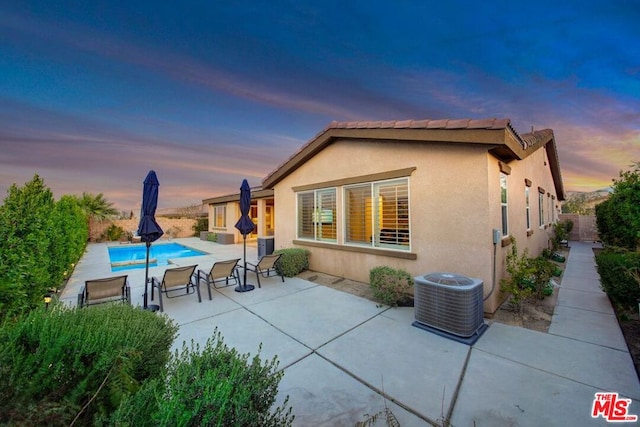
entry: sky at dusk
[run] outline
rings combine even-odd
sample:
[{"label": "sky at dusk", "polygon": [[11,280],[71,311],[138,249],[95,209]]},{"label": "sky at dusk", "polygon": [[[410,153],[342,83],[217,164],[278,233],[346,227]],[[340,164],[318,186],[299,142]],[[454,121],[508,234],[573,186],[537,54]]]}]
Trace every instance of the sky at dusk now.
[{"label": "sky at dusk", "polygon": [[243,177],[253,186],[260,186],[262,179],[332,121],[487,118],[509,118],[520,133],[549,127],[554,131],[566,191],[592,191],[609,186],[618,173],[640,159],[640,1],[492,1],[488,2],[432,1],[189,1],[36,1],[0,0],[0,201],[12,183],[22,186],[38,173],[57,199],[64,194],[101,193],[120,210],[139,209],[144,176],[154,168],[160,182],[159,208],[199,204],[205,198],[237,192]]}]

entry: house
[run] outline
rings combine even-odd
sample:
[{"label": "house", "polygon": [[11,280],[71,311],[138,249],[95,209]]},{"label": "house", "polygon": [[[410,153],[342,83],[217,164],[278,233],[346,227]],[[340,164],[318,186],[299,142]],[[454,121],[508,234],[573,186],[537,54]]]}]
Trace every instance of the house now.
[{"label": "house", "polygon": [[[241,215],[239,203],[239,193],[215,197],[203,200],[203,204],[208,207],[209,231],[214,233],[231,235],[230,243],[236,243],[242,241],[242,234],[234,227]],[[273,236],[274,232],[274,205],[273,190],[269,189],[256,188],[252,188],[252,200],[249,215],[255,224],[254,232],[246,237],[250,240],[254,240],[259,236]]]},{"label": "house", "polygon": [[[502,301],[499,289],[499,281],[505,274],[505,258],[515,238],[519,251],[526,249],[535,256],[548,246],[552,228],[565,196],[553,131],[547,129],[519,135],[508,119],[466,120],[381,121],[369,122],[333,122],[263,180],[263,191],[272,191],[278,212],[274,222],[276,248],[301,247],[310,250],[310,269],[368,283],[370,269],[382,265],[404,269],[414,276],[435,272],[451,272],[482,279],[484,283],[485,312],[494,313]],[[226,213],[226,221],[239,215]]]}]

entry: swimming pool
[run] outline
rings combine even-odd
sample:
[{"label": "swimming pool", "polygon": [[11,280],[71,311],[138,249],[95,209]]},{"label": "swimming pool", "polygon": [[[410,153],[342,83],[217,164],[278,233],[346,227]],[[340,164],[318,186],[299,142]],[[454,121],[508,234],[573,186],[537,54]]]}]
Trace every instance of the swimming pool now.
[{"label": "swimming pool", "polygon": [[[111,265],[112,272],[140,268],[145,268],[146,258],[146,245],[128,245],[126,246],[116,246],[108,248]],[[149,259],[149,266],[164,266],[169,264],[168,259],[177,258],[207,255],[207,253],[187,247],[177,243],[163,243],[157,244],[153,243],[150,248]]]}]

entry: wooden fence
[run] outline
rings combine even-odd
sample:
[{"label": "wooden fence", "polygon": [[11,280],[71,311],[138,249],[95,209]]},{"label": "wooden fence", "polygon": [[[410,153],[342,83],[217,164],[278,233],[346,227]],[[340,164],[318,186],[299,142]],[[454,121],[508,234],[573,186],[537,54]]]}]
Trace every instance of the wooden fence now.
[{"label": "wooden fence", "polygon": [[562,214],[559,215],[559,221],[569,220],[573,221],[574,225],[569,237],[569,240],[578,241],[590,241],[594,242],[599,240],[595,215]]}]

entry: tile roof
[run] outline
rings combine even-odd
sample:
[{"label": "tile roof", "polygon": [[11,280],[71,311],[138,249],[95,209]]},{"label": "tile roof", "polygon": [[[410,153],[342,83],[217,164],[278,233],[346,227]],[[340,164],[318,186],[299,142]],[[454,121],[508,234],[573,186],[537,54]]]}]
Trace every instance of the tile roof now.
[{"label": "tile roof", "polygon": [[510,123],[510,119],[506,118],[500,119],[492,118],[494,119],[483,119],[479,120],[473,119],[448,119],[426,120],[406,120],[384,121],[358,121],[344,122],[332,121],[324,131],[331,129],[373,129],[377,128],[398,129],[406,128],[417,129],[503,129],[507,128],[514,130]]},{"label": "tile roof", "polygon": [[344,130],[355,135],[361,130],[418,130],[506,130],[514,136],[512,140],[516,146],[506,147],[510,144],[506,141],[494,149],[494,154],[509,154],[509,149],[518,151],[517,157],[525,156],[543,146],[547,146],[547,142],[552,142],[548,148],[553,151],[550,155],[554,161],[554,176],[559,182],[559,194],[564,196],[553,132],[551,128],[520,135],[515,129],[508,118],[468,119],[441,119],[370,121],[333,121],[299,149],[262,180],[264,186],[265,182],[270,186],[281,179],[283,171],[285,175],[291,170],[296,168],[332,140],[331,132]]}]

